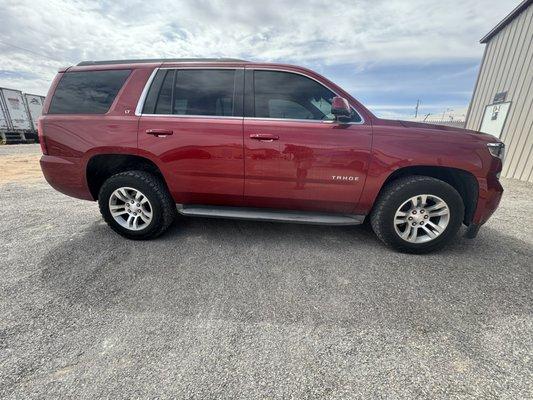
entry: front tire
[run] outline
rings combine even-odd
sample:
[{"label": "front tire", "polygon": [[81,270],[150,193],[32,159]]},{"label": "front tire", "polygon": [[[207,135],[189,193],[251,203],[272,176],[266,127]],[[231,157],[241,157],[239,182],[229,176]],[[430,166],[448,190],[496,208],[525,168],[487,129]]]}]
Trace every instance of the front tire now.
[{"label": "front tire", "polygon": [[458,232],[464,217],[464,206],[461,196],[452,186],[445,182],[431,177],[421,176],[410,176],[395,180],[385,187],[375,205],[371,215],[371,225],[378,238],[387,245],[401,252],[421,254],[431,252],[440,249],[450,242]]},{"label": "front tire", "polygon": [[143,171],[126,171],[112,176],[104,182],[99,192],[98,201],[101,214],[108,225],[116,232],[129,239],[140,240],[152,239],[157,237],[167,230],[174,220],[176,215],[176,208],[173,200],[162,180],[150,173]]}]

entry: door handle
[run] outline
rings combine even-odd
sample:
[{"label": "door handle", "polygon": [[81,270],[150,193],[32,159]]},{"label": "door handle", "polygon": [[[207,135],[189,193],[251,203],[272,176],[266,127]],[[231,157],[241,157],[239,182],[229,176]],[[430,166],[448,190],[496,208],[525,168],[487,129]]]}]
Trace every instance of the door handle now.
[{"label": "door handle", "polygon": [[162,136],[166,136],[174,134],[172,130],[162,129],[147,129],[146,132],[146,134],[153,135],[157,137]]},{"label": "door handle", "polygon": [[270,141],[279,140],[279,136],[278,135],[268,134],[250,134],[250,138],[255,140],[266,141]]}]

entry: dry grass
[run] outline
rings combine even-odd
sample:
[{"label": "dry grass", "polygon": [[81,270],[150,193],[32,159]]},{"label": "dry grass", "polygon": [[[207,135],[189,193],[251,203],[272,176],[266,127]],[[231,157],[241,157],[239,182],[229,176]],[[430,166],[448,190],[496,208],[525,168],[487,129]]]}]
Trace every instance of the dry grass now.
[{"label": "dry grass", "polygon": [[39,164],[40,154],[19,154],[15,155],[0,155],[0,184],[4,184],[12,182],[37,182],[43,180],[44,178]]}]

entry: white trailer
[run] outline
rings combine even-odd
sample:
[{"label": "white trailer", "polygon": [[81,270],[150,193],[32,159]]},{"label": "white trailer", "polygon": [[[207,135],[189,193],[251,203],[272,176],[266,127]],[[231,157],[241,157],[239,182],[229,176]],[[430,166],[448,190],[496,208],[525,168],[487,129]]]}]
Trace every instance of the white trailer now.
[{"label": "white trailer", "polygon": [[6,111],[2,101],[0,100],[0,131],[4,131],[8,129],[9,129],[8,119],[7,115],[7,111]]},{"label": "white trailer", "polygon": [[9,120],[7,112],[7,108],[3,102],[3,98],[0,94],[0,145],[6,144],[8,140],[7,141],[7,137],[11,134],[7,132],[9,132],[10,128]]},{"label": "white trailer", "polygon": [[21,91],[7,88],[0,88],[0,100],[1,106],[7,125],[7,129],[1,128],[0,141],[4,143],[22,143],[26,142],[25,133],[31,133],[32,129],[32,125],[25,101]]},{"label": "white trailer", "polygon": [[44,96],[36,95],[32,94],[24,93],[24,97],[32,126],[33,131],[36,132],[37,130],[37,122],[39,117],[41,116],[45,98]]}]

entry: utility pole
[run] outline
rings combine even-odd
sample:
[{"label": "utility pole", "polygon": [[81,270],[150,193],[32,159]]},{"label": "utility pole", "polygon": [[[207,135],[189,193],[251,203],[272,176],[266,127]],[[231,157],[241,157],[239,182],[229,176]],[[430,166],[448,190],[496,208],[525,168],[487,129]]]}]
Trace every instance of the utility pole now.
[{"label": "utility pole", "polygon": [[417,118],[418,114],[419,107],[420,103],[420,99],[417,99],[417,101],[415,109],[415,118]]}]

